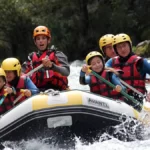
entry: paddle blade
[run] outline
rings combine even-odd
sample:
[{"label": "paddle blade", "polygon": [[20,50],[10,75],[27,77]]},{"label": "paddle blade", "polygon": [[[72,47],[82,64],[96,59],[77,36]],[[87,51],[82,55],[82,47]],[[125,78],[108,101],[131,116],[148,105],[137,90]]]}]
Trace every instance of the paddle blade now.
[{"label": "paddle blade", "polygon": [[146,125],[150,126],[150,102],[148,102],[144,101],[143,108],[141,112],[140,113],[138,120],[139,120],[145,125]]}]

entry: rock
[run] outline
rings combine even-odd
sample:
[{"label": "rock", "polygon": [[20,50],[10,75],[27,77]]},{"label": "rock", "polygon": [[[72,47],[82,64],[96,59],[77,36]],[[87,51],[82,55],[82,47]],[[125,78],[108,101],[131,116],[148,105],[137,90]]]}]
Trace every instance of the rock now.
[{"label": "rock", "polygon": [[148,57],[150,56],[150,40],[146,40],[142,42],[141,42],[136,46],[135,53],[138,55]]},{"label": "rock", "polygon": [[136,47],[139,47],[150,43],[150,40],[146,40],[144,41],[139,43]]}]

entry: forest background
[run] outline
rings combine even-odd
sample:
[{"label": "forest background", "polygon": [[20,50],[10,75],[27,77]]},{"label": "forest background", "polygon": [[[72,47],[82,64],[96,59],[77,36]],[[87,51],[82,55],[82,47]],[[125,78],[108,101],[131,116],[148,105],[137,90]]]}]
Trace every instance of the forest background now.
[{"label": "forest background", "polygon": [[[51,29],[52,36],[52,40],[51,45],[55,45],[59,51],[63,51],[67,55],[70,62],[77,59],[82,61],[90,50],[99,50],[99,44],[98,46],[99,39],[102,35],[110,33],[112,34],[123,33],[130,35],[133,43],[134,51],[140,55],[146,57],[150,57],[150,0],[0,0],[0,60],[9,57],[16,57],[23,61],[27,58],[28,54],[33,51],[37,51],[33,41],[32,34],[35,27],[39,25],[44,25]],[[135,47],[138,43],[144,41],[141,45],[143,45],[137,51],[137,47]]]}]

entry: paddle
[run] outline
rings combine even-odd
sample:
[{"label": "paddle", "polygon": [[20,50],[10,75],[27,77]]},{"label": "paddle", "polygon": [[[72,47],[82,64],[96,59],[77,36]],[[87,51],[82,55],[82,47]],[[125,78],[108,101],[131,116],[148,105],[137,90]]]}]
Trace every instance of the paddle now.
[{"label": "paddle", "polygon": [[0,101],[0,105],[2,105],[5,99],[9,93],[5,90],[7,89],[4,89],[4,93],[3,96]]},{"label": "paddle", "polygon": [[[137,119],[143,123],[143,124],[150,125],[150,103],[145,101],[144,102],[143,106],[136,100],[126,93],[126,94],[121,91],[121,93],[129,99],[138,104],[140,104],[140,106],[142,109],[139,114],[137,118]],[[101,80],[107,84],[108,84],[113,88],[115,88],[115,85],[114,85],[105,79],[103,78],[99,75],[93,71],[89,69],[93,75],[94,75]],[[128,87],[138,94],[140,93],[133,87],[127,84],[125,84],[129,86]],[[140,94],[144,99],[144,96],[141,92]]]},{"label": "paddle", "polygon": [[[101,76],[95,72],[90,69],[88,69],[88,73],[89,72],[95,76],[99,79],[107,84],[114,89],[116,88],[116,86],[107,80],[105,79]],[[130,100],[135,104],[140,106],[142,109],[142,104],[135,99],[129,95],[123,90],[121,90],[120,93]]]},{"label": "paddle", "polygon": [[[40,65],[32,70],[26,74],[24,75],[26,76],[30,76],[30,75],[43,67],[43,64]],[[2,105],[5,99],[8,94],[9,93],[5,93],[1,99],[0,101],[0,105]],[[24,94],[19,95],[16,99],[15,99],[13,103],[15,104],[16,103],[22,98]]]},{"label": "paddle", "polygon": [[9,93],[4,93],[4,94],[0,101],[0,105],[2,105],[5,99],[8,94]]},{"label": "paddle", "polygon": [[136,93],[143,97],[144,99],[145,97],[141,92],[137,90],[133,87],[126,83],[126,82],[119,78],[121,83],[125,85],[127,87],[132,90]]},{"label": "paddle", "polygon": [[144,102],[141,112],[140,111],[139,115],[137,119],[143,123],[145,125],[146,125],[150,126],[150,103],[148,102]]},{"label": "paddle", "polygon": [[26,74],[24,75],[29,76],[30,76],[30,75],[43,67],[43,64],[40,65],[32,70]]},{"label": "paddle", "polygon": [[[30,76],[30,75],[43,67],[43,64],[40,65],[32,70],[26,74],[24,75],[26,76]],[[22,89],[20,90],[21,94],[14,100],[13,104],[16,104],[24,95],[24,89]]]},{"label": "paddle", "polygon": [[[138,119],[142,121],[142,122],[146,122],[147,125],[147,122],[150,122],[150,106],[150,102],[143,101],[143,106],[139,116]],[[130,89],[133,90],[133,91],[141,96],[142,96],[143,100],[146,96],[137,90],[135,88],[128,84],[124,81],[119,78],[121,83],[123,84]],[[104,68],[108,70],[109,70],[116,74],[117,75],[119,75],[115,69],[114,68],[106,67]],[[148,115],[149,117],[147,117]]]},{"label": "paddle", "polygon": [[[146,97],[139,91],[130,85],[126,83],[126,82],[119,78],[120,82],[124,85],[130,89],[144,98]],[[115,68],[105,67],[105,69],[110,71],[114,73],[119,77],[119,72],[118,74],[117,70],[113,69]]]},{"label": "paddle", "polygon": [[23,89],[20,90],[21,94],[13,101],[14,106],[24,95],[25,90]]}]

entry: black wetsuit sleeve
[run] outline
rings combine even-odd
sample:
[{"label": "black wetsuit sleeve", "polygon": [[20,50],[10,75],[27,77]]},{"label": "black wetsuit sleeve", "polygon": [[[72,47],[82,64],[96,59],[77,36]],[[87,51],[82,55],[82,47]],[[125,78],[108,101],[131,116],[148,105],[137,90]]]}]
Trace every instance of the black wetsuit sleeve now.
[{"label": "black wetsuit sleeve", "polygon": [[139,73],[140,71],[143,66],[143,59],[141,59],[137,62],[136,67],[138,71]]},{"label": "black wetsuit sleeve", "polygon": [[81,69],[79,79],[79,83],[82,85],[87,85],[87,83],[85,81],[85,74],[84,71],[83,73]]},{"label": "black wetsuit sleeve", "polygon": [[83,85],[87,85],[87,83],[85,83],[85,77],[81,77],[80,75],[79,80],[80,84]]}]

